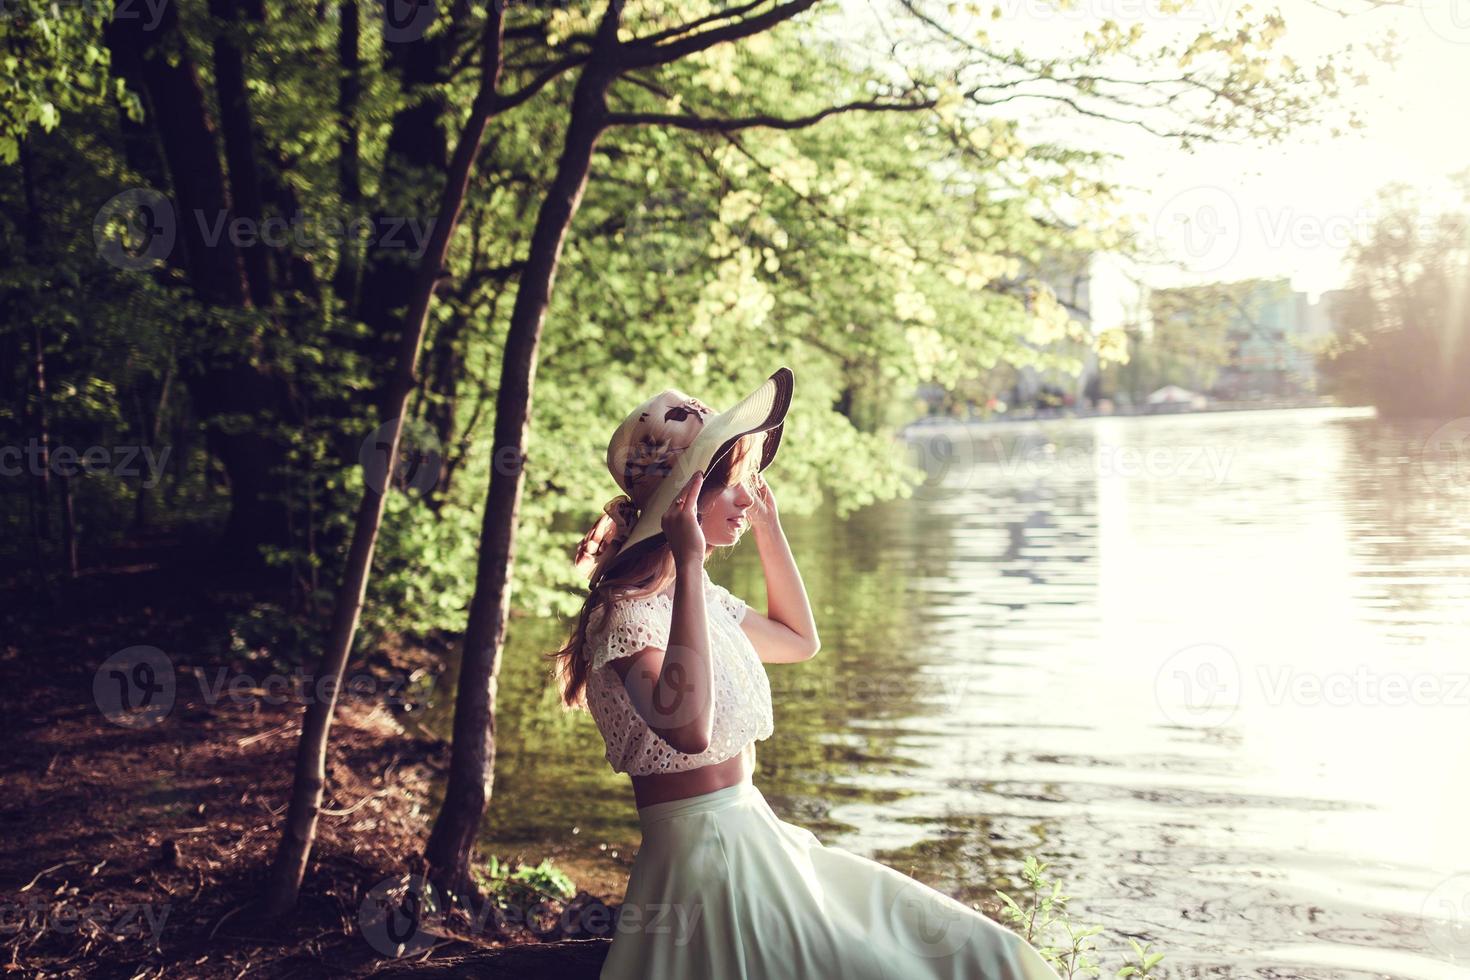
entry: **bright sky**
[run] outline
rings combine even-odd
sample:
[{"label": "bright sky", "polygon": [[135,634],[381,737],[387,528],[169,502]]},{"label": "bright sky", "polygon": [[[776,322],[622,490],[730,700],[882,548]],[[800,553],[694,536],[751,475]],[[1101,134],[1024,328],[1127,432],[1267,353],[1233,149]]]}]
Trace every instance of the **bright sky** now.
[{"label": "bright sky", "polygon": [[[1345,79],[1342,105],[1327,116],[1342,121],[1349,105],[1363,118],[1364,128],[1332,136],[1329,125],[1298,133],[1282,145],[1198,145],[1191,154],[1138,128],[1079,117],[1049,101],[1015,101],[1007,114],[1026,121],[1034,137],[1058,138],[1121,155],[1112,168],[1112,179],[1127,188],[1127,209],[1187,270],[1151,269],[1146,277],[1155,287],[1256,277],[1288,277],[1311,297],[1343,284],[1348,271],[1343,259],[1350,239],[1372,225],[1377,189],[1395,179],[1416,185],[1429,201],[1449,200],[1448,174],[1470,167],[1470,127],[1463,114],[1463,98],[1470,89],[1470,0],[1404,0],[1401,6],[1374,7],[1364,0],[1287,0],[1279,5],[1288,30],[1276,47],[1305,68],[1351,43],[1369,82],[1358,88]],[[1077,49],[1082,33],[1110,17],[1125,27],[1141,21],[1150,40],[1192,39],[1202,28],[1229,23],[1244,0],[1197,0],[1178,15],[1159,14],[1160,0],[1080,0],[1068,11],[1047,0],[998,0],[1005,16],[986,25],[992,37],[1038,55]],[[848,0],[843,5],[859,18],[878,7],[891,28],[909,16],[884,0]],[[1399,40],[1397,64],[1391,65],[1370,57],[1363,45],[1383,42],[1392,30]],[[1272,7],[1258,3],[1247,10],[1253,20]],[[944,11],[945,3],[925,3],[923,8]]]}]

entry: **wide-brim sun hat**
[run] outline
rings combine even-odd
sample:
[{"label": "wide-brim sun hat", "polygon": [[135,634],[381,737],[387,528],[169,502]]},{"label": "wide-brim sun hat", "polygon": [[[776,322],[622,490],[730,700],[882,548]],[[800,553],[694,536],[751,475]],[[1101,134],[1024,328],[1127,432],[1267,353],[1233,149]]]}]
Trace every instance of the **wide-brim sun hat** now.
[{"label": "wide-brim sun hat", "polygon": [[625,493],[604,504],[603,515],[578,545],[573,562],[593,583],[617,565],[662,546],[666,540],[662,530],[662,517],[694,472],[711,470],[746,436],[764,432],[758,469],[764,471],[776,457],[794,389],[794,373],[784,365],[728,410],[718,413],[677,389],[666,389],[634,409],[615,430],[607,451],[608,470]]}]

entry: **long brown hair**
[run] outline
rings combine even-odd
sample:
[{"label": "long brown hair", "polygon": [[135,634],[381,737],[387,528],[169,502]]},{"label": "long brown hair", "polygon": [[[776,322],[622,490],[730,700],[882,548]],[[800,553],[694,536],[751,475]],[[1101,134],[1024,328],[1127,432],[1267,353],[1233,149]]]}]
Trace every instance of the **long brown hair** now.
[{"label": "long brown hair", "polygon": [[[660,593],[675,579],[675,562],[668,542],[659,547],[617,563],[614,573],[593,581],[567,645],[545,656],[554,661],[553,672],[564,706],[576,709],[586,709],[585,689],[590,667],[585,648],[589,633],[595,635],[602,627],[613,603],[626,599],[641,598]],[[736,482],[753,483],[762,454],[765,432],[743,436],[708,472],[700,495],[701,501],[722,491]]]}]

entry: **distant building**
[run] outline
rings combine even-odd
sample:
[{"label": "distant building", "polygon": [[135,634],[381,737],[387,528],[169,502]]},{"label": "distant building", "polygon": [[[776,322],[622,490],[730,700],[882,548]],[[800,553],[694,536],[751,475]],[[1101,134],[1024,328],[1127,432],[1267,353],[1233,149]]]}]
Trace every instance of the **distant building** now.
[{"label": "distant building", "polygon": [[[1034,275],[1049,286],[1072,317],[1094,337],[1107,330],[1131,328],[1148,333],[1151,325],[1151,289],[1128,260],[1110,252],[1092,252],[1081,255],[1052,257]],[[1099,370],[1096,352],[1089,347],[1081,353],[1083,362],[1081,372],[1069,377],[1062,377],[1056,372],[1040,372],[1030,367],[1021,367],[1012,396],[1012,405],[1052,404],[1056,407],[1085,406],[1094,401]]]},{"label": "distant building", "polygon": [[1304,326],[1304,336],[1309,340],[1317,343],[1324,342],[1335,333],[1348,303],[1352,301],[1356,294],[1353,289],[1336,289],[1324,291],[1319,297],[1317,302],[1309,305]]},{"label": "distant building", "polygon": [[1231,308],[1228,312],[1227,340],[1230,346],[1230,359],[1221,371],[1210,394],[1226,400],[1247,400],[1309,397],[1317,394],[1318,382],[1316,363],[1318,353],[1332,331],[1334,309],[1345,290],[1325,292],[1315,304],[1308,301],[1306,293],[1292,289],[1288,279],[1261,279],[1230,283]]}]

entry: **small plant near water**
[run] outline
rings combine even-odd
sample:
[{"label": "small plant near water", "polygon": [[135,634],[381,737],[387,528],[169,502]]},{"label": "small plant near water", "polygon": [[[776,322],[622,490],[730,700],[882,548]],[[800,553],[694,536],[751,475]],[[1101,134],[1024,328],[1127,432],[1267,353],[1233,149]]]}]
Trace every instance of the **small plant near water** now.
[{"label": "small plant near water", "polygon": [[520,865],[514,868],[492,855],[483,870],[476,868],[473,872],[481,888],[504,908],[514,908],[523,912],[547,900],[567,901],[575,895],[576,887],[571,878],[553,864],[549,858],[534,866]]},{"label": "small plant near water", "polygon": [[[1079,977],[1100,977],[1103,969],[1097,958],[1098,951],[1091,939],[1103,930],[1097,925],[1081,927],[1073,923],[1068,916],[1067,905],[1071,897],[1063,892],[1063,885],[1045,875],[1047,865],[1028,855],[1021,874],[1030,891],[1022,896],[1024,905],[1004,892],[996,890],[1002,902],[1005,921],[1041,954],[1043,958],[1067,980]],[[1131,953],[1126,953],[1114,976],[1136,980],[1158,980],[1152,970],[1164,959],[1164,954],[1150,951],[1149,946],[1130,939]]]}]

